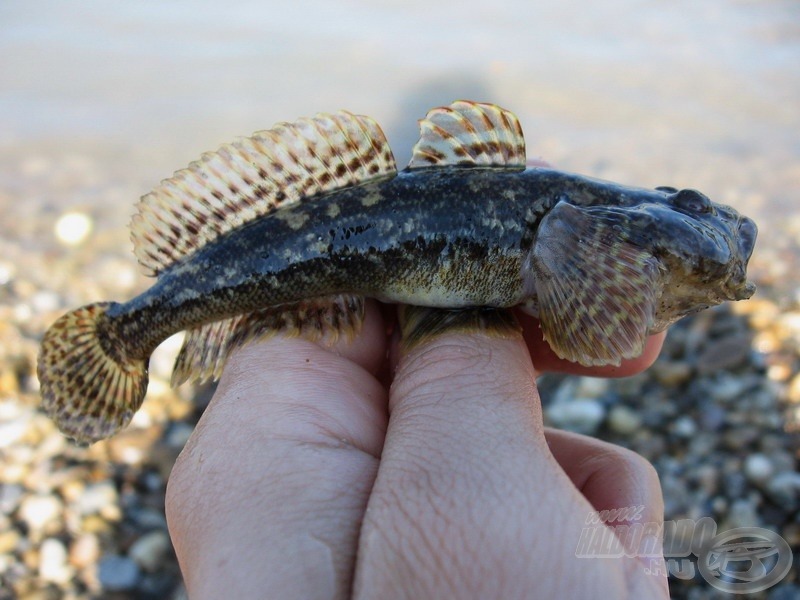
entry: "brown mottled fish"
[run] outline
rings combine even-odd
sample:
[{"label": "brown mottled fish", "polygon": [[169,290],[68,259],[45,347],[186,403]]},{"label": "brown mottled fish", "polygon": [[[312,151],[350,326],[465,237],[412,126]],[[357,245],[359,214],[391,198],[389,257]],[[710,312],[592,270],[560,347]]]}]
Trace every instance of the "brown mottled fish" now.
[{"label": "brown mottled fish", "polygon": [[65,434],[85,443],[108,437],[128,423],[146,395],[149,355],[165,338],[184,329],[187,334],[174,371],[173,385],[193,377],[218,377],[231,350],[280,330],[317,337],[356,333],[363,318],[364,298],[446,309],[524,306],[539,317],[545,338],[560,357],[586,365],[617,364],[642,352],[647,335],[664,329],[678,318],[723,301],[750,298],[756,287],[746,280],[746,268],[757,234],[751,220],[691,189],[635,188],[545,168],[525,168],[525,139],[514,114],[495,105],[461,101],[431,111],[420,123],[421,135],[408,168],[399,173],[382,131],[372,119],[343,111],[280,124],[204,155],[141,199],[131,225],[136,257],[156,283],[128,303],[100,302],[71,311],[57,320],[44,336],[38,366],[44,407]]}]

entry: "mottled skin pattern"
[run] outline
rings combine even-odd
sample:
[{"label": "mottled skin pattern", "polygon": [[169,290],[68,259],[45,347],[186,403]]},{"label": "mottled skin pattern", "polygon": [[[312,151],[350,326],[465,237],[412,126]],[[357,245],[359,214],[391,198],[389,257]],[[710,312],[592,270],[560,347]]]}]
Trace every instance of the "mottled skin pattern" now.
[{"label": "mottled skin pattern", "polygon": [[259,308],[343,292],[355,293],[388,301],[447,308],[475,306],[508,307],[528,302],[535,306],[535,298],[527,297],[522,274],[541,218],[560,201],[593,209],[612,235],[649,251],[659,260],[663,290],[652,331],[661,330],[676,319],[726,299],[741,299],[753,294],[744,272],[757,233],[753,222],[691,190],[633,188],[548,169],[448,168],[403,171],[395,177],[329,193],[280,210],[228,233],[163,271],[152,288],[127,303],[115,304],[107,311],[98,327],[105,350],[113,355],[123,351],[128,358],[145,358],[167,336],[187,328]]}]

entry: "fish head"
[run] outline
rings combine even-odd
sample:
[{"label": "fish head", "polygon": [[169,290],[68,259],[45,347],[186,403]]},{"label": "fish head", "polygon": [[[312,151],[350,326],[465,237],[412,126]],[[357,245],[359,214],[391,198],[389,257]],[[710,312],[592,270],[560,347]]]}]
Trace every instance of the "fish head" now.
[{"label": "fish head", "polygon": [[705,195],[695,190],[662,187],[655,190],[657,195],[629,209],[627,228],[631,242],[650,253],[658,261],[661,280],[661,292],[655,312],[653,332],[662,330],[681,317],[694,313],[727,300],[741,300],[750,298],[755,293],[756,285],[747,279],[747,265],[753,251],[758,230],[753,220],[740,214],[731,207],[713,202]]}]

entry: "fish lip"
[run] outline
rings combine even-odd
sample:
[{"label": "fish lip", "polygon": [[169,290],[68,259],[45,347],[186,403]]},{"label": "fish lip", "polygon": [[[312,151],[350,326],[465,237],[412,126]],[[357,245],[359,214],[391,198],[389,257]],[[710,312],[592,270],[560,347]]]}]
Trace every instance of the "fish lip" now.
[{"label": "fish lip", "polygon": [[727,289],[728,299],[733,301],[746,300],[752,297],[756,291],[757,287],[755,283],[751,281],[745,281],[737,284],[730,281]]}]

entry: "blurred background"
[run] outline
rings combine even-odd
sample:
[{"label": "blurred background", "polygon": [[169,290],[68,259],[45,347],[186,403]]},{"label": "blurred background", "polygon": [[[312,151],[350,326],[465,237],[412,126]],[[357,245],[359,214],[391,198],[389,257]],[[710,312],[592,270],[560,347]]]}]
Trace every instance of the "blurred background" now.
[{"label": "blurred background", "polygon": [[[673,330],[661,359],[647,374],[620,381],[544,377],[541,384],[549,422],[629,446],[653,461],[662,477],[668,519],[714,517],[721,529],[753,525],[779,531],[796,551],[800,546],[800,486],[795,435],[800,414],[800,277],[797,270],[800,240],[800,5],[796,1],[691,0],[610,0],[600,3],[548,0],[506,3],[394,1],[296,2],[154,2],[10,0],[0,3],[0,436],[0,598],[182,598],[184,593],[163,518],[163,493],[169,470],[212,391],[166,385],[179,340],[169,340],[154,357],[148,400],[128,432],[85,450],[66,443],[37,408],[36,349],[44,328],[65,309],[100,299],[124,300],[149,285],[136,266],[126,228],[137,197],[208,149],[277,122],[343,108],[374,117],[384,128],[401,167],[409,159],[419,120],[429,108],[461,98],[493,102],[515,111],[523,124],[530,158],[544,158],[559,167],[632,185],[691,187],[738,209],[759,222],[760,235],[750,274],[761,286],[755,299],[686,320]],[[674,597],[712,598],[716,592],[699,575],[670,578]],[[800,598],[795,570],[762,597]]]}]

